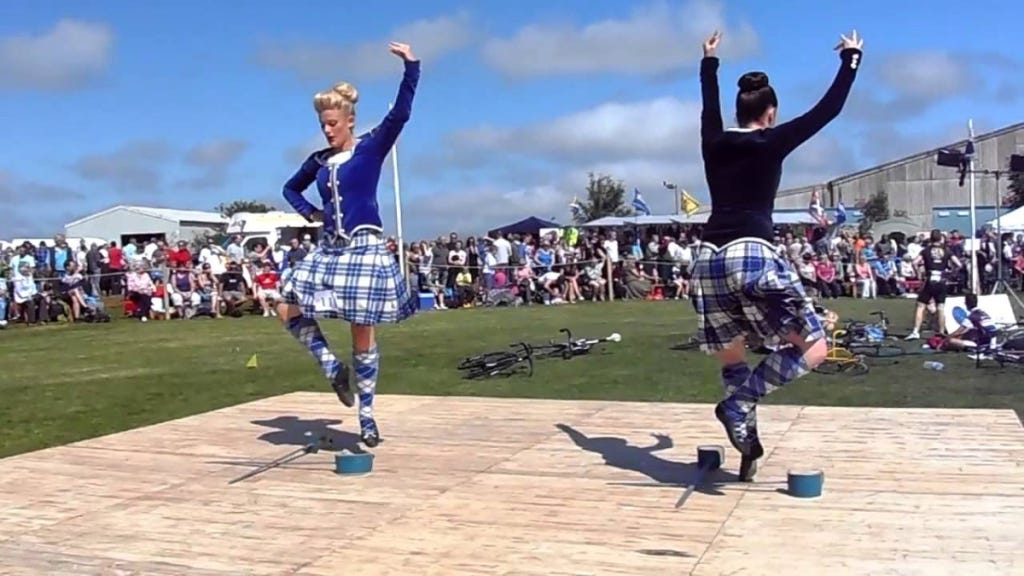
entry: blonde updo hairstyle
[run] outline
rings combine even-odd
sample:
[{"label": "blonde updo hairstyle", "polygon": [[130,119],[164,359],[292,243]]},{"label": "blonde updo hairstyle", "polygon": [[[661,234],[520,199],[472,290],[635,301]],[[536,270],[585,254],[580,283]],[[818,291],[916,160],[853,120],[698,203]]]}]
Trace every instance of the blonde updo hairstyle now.
[{"label": "blonde updo hairstyle", "polygon": [[330,89],[316,93],[313,100],[315,110],[318,114],[328,110],[338,110],[349,115],[354,115],[358,101],[358,90],[352,85],[346,82],[342,82],[335,85]]}]

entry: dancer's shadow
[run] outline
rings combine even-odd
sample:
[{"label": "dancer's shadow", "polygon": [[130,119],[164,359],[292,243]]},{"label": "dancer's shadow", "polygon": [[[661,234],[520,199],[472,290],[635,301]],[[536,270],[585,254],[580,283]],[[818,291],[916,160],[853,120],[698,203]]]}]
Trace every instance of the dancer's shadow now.
[{"label": "dancer's shadow", "polygon": [[[696,462],[675,462],[661,458],[653,453],[673,448],[674,443],[670,437],[662,434],[651,434],[657,440],[654,444],[644,447],[630,445],[626,439],[615,437],[590,437],[566,424],[557,424],[556,427],[567,435],[579,448],[601,455],[606,465],[644,475],[653,480],[655,484],[645,483],[614,482],[613,485],[634,486],[664,486],[687,487],[698,481],[702,473]],[[704,473],[694,491],[710,495],[725,495],[718,487],[726,482],[738,480],[736,476],[721,470]]]},{"label": "dancer's shadow", "polygon": [[341,420],[333,419],[315,419],[307,420],[294,416],[279,416],[268,420],[255,420],[250,423],[273,429],[260,435],[258,439],[274,445],[286,445],[298,447],[305,446],[312,440],[324,437],[325,441],[319,444],[320,450],[332,452],[346,450],[353,453],[361,453],[365,452],[361,444],[359,435],[351,432],[336,429],[331,427],[341,424]]}]

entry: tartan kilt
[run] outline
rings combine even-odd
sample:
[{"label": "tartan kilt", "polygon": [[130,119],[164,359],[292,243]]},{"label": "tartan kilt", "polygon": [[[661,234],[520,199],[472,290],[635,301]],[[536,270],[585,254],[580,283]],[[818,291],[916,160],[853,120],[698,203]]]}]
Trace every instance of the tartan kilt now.
[{"label": "tartan kilt", "polygon": [[786,260],[779,256],[772,245],[758,238],[743,238],[729,243],[720,248],[708,242],[700,243],[692,270],[693,294],[692,302],[698,316],[697,337],[702,350],[711,353],[724,349],[738,336],[747,335],[748,339],[761,340],[766,346],[778,346],[787,333],[796,332],[806,341],[825,337],[825,332],[811,300],[807,296],[796,272]]},{"label": "tartan kilt", "polygon": [[375,325],[385,323],[398,323],[414,315],[418,305],[401,273],[398,263],[378,234],[364,233],[353,237],[350,242],[342,246],[322,244],[299,262],[282,283],[282,297],[286,303],[299,306],[306,317],[340,319],[356,325]]}]

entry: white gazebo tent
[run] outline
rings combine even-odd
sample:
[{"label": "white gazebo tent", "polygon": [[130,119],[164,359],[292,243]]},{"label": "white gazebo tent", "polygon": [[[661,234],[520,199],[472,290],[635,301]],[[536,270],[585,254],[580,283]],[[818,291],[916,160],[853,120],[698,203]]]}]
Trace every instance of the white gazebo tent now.
[{"label": "white gazebo tent", "polygon": [[1024,207],[1020,207],[1010,212],[1004,214],[999,217],[986,223],[994,229],[1001,229],[1002,232],[1024,232]]}]

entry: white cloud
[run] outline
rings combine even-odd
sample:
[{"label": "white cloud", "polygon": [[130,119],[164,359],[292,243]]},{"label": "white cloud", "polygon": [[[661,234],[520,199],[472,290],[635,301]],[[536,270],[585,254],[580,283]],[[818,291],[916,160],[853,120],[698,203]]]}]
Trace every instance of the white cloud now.
[{"label": "white cloud", "polygon": [[66,90],[82,87],[102,75],[106,70],[111,60],[114,41],[113,31],[106,25],[69,19],[63,19],[43,34],[23,34],[0,39],[0,87],[15,89]]},{"label": "white cloud", "polygon": [[188,150],[184,156],[184,162],[188,165],[197,169],[199,174],[181,181],[180,185],[186,188],[204,190],[220,188],[227,183],[231,167],[240,159],[248,147],[248,142],[230,139],[223,139],[201,143]]},{"label": "white cloud", "polygon": [[724,33],[721,49],[722,57],[733,58],[755,52],[759,43],[757,34],[749,23],[728,24],[722,3],[709,0],[694,0],[678,7],[660,1],[638,9],[625,19],[608,19],[579,25],[557,24],[531,24],[520,29],[510,37],[491,39],[483,47],[483,57],[488,64],[505,74],[516,77],[603,73],[660,74],[696,65],[701,56],[701,43],[716,28]]},{"label": "white cloud", "polygon": [[346,46],[318,43],[302,43],[268,46],[258,51],[257,60],[265,66],[293,73],[302,78],[335,81],[339,69],[343,70],[347,78],[369,80],[390,76],[400,69],[400,59],[388,51],[388,42],[395,41],[409,44],[417,57],[424,61],[433,62],[448,54],[468,46],[473,40],[474,34],[471,20],[466,12],[453,15],[417,20],[394,29],[384,38]]},{"label": "white cloud", "polygon": [[698,152],[700,104],[668,97],[646,101],[634,102],[611,102],[546,122],[524,127],[510,129],[486,127],[456,132],[451,139],[457,150],[464,152],[488,153],[495,150],[541,155],[551,159],[582,159],[656,157],[677,157]]},{"label": "white cloud", "polygon": [[163,164],[172,158],[172,151],[165,142],[157,140],[146,140],[127,143],[115,150],[104,153],[93,153],[82,156],[72,165],[72,169],[83,179],[109,184],[115,191],[122,193],[155,192],[161,188],[163,177]]},{"label": "white cloud", "polygon": [[958,95],[971,89],[975,79],[975,74],[968,59],[943,51],[919,51],[898,54],[887,57],[880,62],[878,74],[881,80],[900,97],[921,101],[930,101],[939,100]]}]

